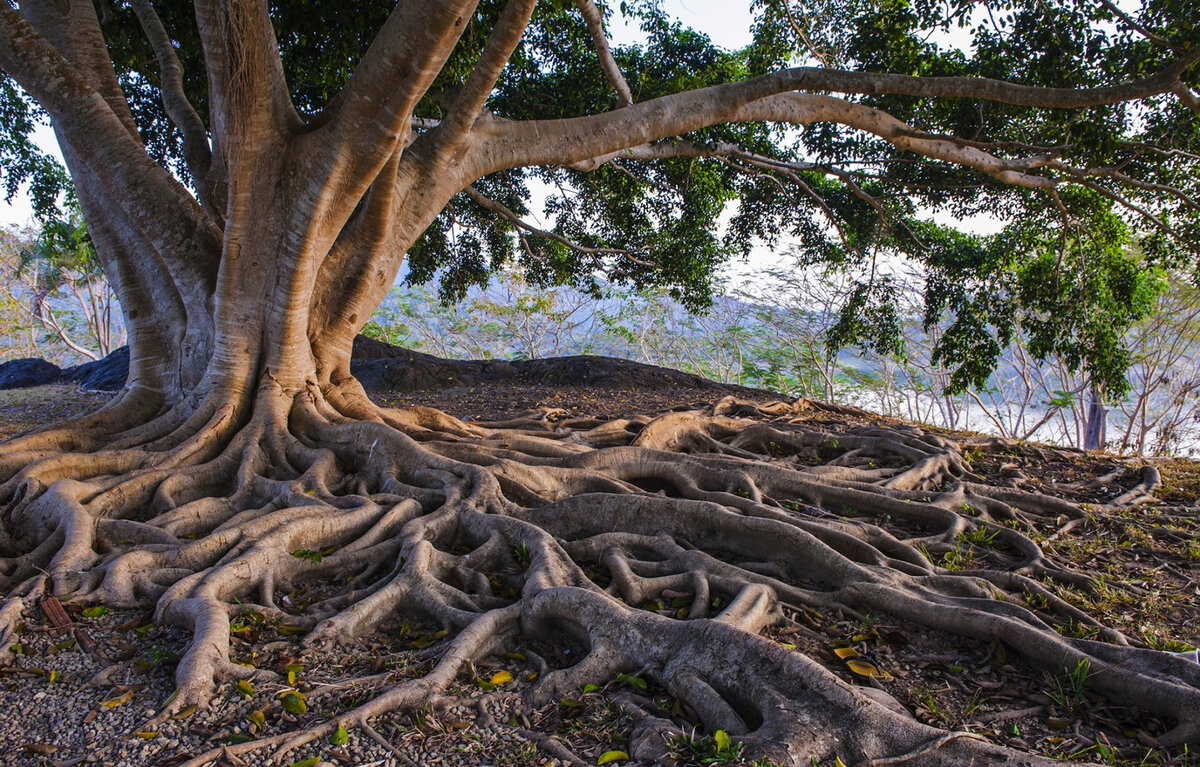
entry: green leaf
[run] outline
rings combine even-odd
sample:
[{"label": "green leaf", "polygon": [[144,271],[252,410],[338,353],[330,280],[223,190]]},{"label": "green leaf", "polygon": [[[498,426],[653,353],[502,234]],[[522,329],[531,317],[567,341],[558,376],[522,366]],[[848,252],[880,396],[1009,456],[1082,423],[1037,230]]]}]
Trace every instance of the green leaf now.
[{"label": "green leaf", "polygon": [[236,687],[237,691],[247,698],[253,697],[253,687],[250,681],[246,679],[237,680]]},{"label": "green leaf", "polygon": [[718,730],[712,735],[717,748],[718,753],[725,753],[730,749],[731,743],[730,737],[726,731],[722,730]]},{"label": "green leaf", "polygon": [[602,754],[597,761],[597,765],[603,765],[613,762],[629,760],[630,756],[626,752],[618,750],[610,750]]},{"label": "green leaf", "polygon": [[339,722],[336,731],[330,735],[329,739],[330,745],[338,746],[345,745],[348,741],[348,733],[343,724]]},{"label": "green leaf", "polygon": [[622,673],[616,675],[616,680],[621,683],[625,684],[638,690],[644,692],[648,690],[648,683],[643,679],[637,676]]},{"label": "green leaf", "polygon": [[308,709],[305,696],[300,692],[293,690],[288,690],[280,694],[281,700],[284,710],[290,713],[298,715],[306,713]]},{"label": "green leaf", "polygon": [[103,606],[98,605],[83,609],[81,612],[82,617],[89,618],[95,618],[103,616],[108,612],[108,608]]},{"label": "green leaf", "polygon": [[289,763],[288,767],[315,767],[320,761],[320,756],[316,756],[305,759]]}]

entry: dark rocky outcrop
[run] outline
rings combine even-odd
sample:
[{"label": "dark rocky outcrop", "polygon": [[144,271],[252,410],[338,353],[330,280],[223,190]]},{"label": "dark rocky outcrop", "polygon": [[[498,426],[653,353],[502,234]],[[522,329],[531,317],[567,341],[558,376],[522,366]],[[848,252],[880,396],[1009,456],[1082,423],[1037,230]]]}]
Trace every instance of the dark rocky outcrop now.
[{"label": "dark rocky outcrop", "polygon": [[100,391],[114,391],[120,389],[124,384],[128,373],[129,359],[128,347],[123,346],[99,360],[63,369],[60,382],[76,382],[85,389]]},{"label": "dark rocky outcrop", "polygon": [[55,382],[61,375],[62,371],[57,365],[38,358],[23,358],[13,360],[0,364],[0,389],[14,389],[41,385]]},{"label": "dark rocky outcrop", "polygon": [[[585,355],[529,360],[460,360],[444,359],[387,344],[364,336],[355,339],[350,370],[368,391],[407,392],[473,386],[501,382],[550,385],[580,385],[621,388],[660,389],[667,388],[724,389],[728,387],[688,373],[611,357]],[[127,347],[122,347],[102,359],[61,370],[51,363],[37,359],[14,360],[0,365],[0,388],[17,388],[59,382],[74,382],[88,390],[115,391],[124,386],[130,360]]]},{"label": "dark rocky outcrop", "polygon": [[359,335],[355,340],[352,354],[351,371],[368,391],[415,391],[506,382],[529,384],[553,384],[652,389],[669,388],[716,389],[728,387],[689,373],[612,357],[584,355],[527,360],[456,360],[444,359],[394,346]]}]

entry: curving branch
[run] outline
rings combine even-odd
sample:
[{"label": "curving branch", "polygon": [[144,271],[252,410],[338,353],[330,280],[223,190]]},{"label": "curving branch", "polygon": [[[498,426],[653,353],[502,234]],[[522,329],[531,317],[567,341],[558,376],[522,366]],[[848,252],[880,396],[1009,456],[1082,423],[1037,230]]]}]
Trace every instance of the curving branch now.
[{"label": "curving branch", "polygon": [[604,29],[603,18],[599,9],[592,0],[574,0],[575,5],[581,12],[593,41],[601,66],[606,78],[617,93],[619,107],[628,107],[634,102],[630,87],[612,53],[607,34]]},{"label": "curving branch", "polygon": [[212,155],[205,126],[184,92],[183,83],[183,68],[168,34],[150,0],[131,0],[132,7],[154,51],[159,64],[162,101],[167,114],[183,136],[185,160],[190,174],[195,182],[202,206],[215,218],[220,219],[221,213],[214,204],[213,193],[208,177],[212,164]]},{"label": "curving branch", "polygon": [[1183,243],[1193,251],[1200,253],[1200,246],[1192,245],[1184,235],[1174,227],[1144,207],[1132,201],[1126,196],[1093,181],[1083,178],[1079,178],[1075,181],[1081,186],[1090,189],[1115,202],[1119,205],[1136,214],[1168,236]]},{"label": "curving branch", "polygon": [[803,43],[811,55],[825,67],[830,67],[831,63],[828,57],[817,48],[812,41],[809,35],[797,18],[791,7],[790,0],[781,0],[781,5],[790,26]]},{"label": "curving branch", "polygon": [[[906,95],[927,98],[968,98],[1044,108],[1086,108],[1142,98],[1172,91],[1179,84],[1180,76],[1200,59],[1198,48],[1153,76],[1124,84],[1087,89],[1034,87],[993,79],[965,77],[925,77],[796,67],[737,83],[729,83],[665,96],[608,113],[568,119],[528,121],[493,121],[477,130],[487,138],[477,153],[478,175],[523,165],[570,164],[716,124],[758,120],[797,122],[797,109],[785,100],[766,101],[770,97],[801,91],[827,91],[866,95]],[[847,114],[869,108],[832,98],[824,111],[835,114],[834,102]],[[869,109],[885,121],[884,113]]]},{"label": "curving branch", "polygon": [[1136,31],[1147,40],[1157,45],[1175,51],[1179,49],[1173,45],[1169,41],[1158,35],[1123,11],[1111,0],[1098,0],[1099,3],[1127,25]]}]

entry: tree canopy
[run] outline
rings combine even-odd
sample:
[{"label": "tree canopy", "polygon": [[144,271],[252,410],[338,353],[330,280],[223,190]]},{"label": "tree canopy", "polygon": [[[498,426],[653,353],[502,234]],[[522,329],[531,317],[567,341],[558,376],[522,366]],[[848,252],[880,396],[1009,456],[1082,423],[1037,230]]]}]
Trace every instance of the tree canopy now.
[{"label": "tree canopy", "polygon": [[[696,308],[706,305],[719,264],[794,239],[812,262],[831,263],[855,274],[859,283],[831,340],[893,349],[899,342],[886,264],[898,258],[914,259],[930,272],[926,320],[952,322],[938,353],[957,370],[952,387],[980,386],[1018,324],[1026,328],[1034,351],[1062,351],[1102,385],[1120,391],[1128,356],[1122,331],[1147,310],[1158,266],[1195,265],[1200,232],[1195,158],[1200,146],[1195,89],[1198,21],[1178,0],[1156,0],[1127,11],[1107,0],[996,3],[901,1],[755,2],[750,44],[724,51],[649,0],[596,6],[563,1],[532,4],[529,23],[485,98],[485,110],[498,121],[563,120],[729,83],[771,81],[785,71],[801,91],[844,93],[854,117],[791,120],[783,113],[706,125],[584,161],[546,156],[484,175],[450,201],[408,250],[410,282],[438,279],[447,298],[458,296],[506,262],[518,261],[535,281],[586,284],[605,279],[666,288]],[[123,92],[150,156],[192,185],[185,138],[163,99],[163,77],[176,77],[204,130],[210,130],[209,83],[191,3],[175,0],[154,5],[119,2],[101,6],[102,30]],[[340,93],[390,15],[392,2],[357,3],[278,2],[269,8],[289,96],[300,120],[315,128],[336,106]],[[417,133],[437,127],[481,58],[506,2],[483,2],[463,16],[464,32],[411,111]],[[42,210],[65,178],[28,140],[40,109],[5,76],[0,100],[5,116],[0,162],[9,194],[28,180]],[[602,29],[615,13],[638,23],[645,43],[611,46]],[[142,23],[156,12],[179,67],[164,71]],[[1007,224],[998,236],[972,233],[971,217],[988,217]],[[1061,89],[1063,100],[1023,98],[1020,87]],[[529,222],[543,189],[550,231]],[[887,114],[883,125],[866,125],[864,114]],[[1081,95],[1115,87],[1113,97]]]}]

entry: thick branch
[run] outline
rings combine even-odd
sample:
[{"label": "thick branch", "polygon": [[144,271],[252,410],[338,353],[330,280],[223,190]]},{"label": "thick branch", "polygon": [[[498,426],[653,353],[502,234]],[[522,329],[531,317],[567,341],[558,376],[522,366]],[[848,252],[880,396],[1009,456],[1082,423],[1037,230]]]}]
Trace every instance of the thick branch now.
[{"label": "thick branch", "polygon": [[[263,138],[300,131],[302,122],[293,105],[287,88],[277,44],[266,3],[259,0],[195,0],[195,13],[209,79],[209,115],[213,134],[214,154],[248,151],[261,147]],[[223,156],[223,165],[230,168],[235,164]]]},{"label": "thick branch", "polygon": [[28,0],[20,4],[20,11],[32,27],[71,63],[90,86],[100,93],[131,136],[140,143],[139,131],[110,59],[93,3],[89,0]]},{"label": "thick branch", "polygon": [[[877,135],[900,149],[977,169],[1006,183],[1033,188],[1053,188],[1057,182],[1052,178],[1034,175],[1026,172],[1047,163],[1049,159],[1040,157],[1020,161],[1004,160],[979,149],[919,132],[885,112],[836,98],[809,94],[787,93],[758,100],[734,110],[721,112],[719,119],[689,109],[673,127],[681,127],[680,134],[719,122],[748,122],[771,121],[803,125],[819,122],[835,122]],[[670,156],[699,156],[705,154],[687,141],[678,146],[641,144],[622,150],[584,158],[570,164],[577,169],[588,170],[615,159],[658,159]],[[730,147],[713,150],[714,156],[736,154]],[[559,146],[555,137],[543,137],[543,142]],[[574,152],[583,153],[587,147],[577,147]],[[526,149],[536,153],[540,147],[532,146]]]},{"label": "thick branch", "polygon": [[[486,126],[491,138],[480,149],[478,175],[526,165],[569,164],[716,124],[752,120],[794,120],[770,114],[770,109],[747,110],[748,105],[791,91],[832,91],[845,93],[910,95],[927,98],[968,98],[1044,108],[1085,108],[1132,100],[1171,91],[1178,84],[1181,74],[1200,59],[1199,49],[1153,76],[1121,85],[1086,89],[1034,87],[985,78],[957,77],[916,77],[903,75],[839,71],[816,68],[792,68],[738,83],[731,83],[669,95],[608,113],[568,119],[510,122],[495,121]],[[861,107],[845,102],[847,110]]]},{"label": "thick branch", "polygon": [[448,116],[441,122],[435,140],[442,146],[454,146],[470,131],[502,71],[518,44],[528,24],[537,0],[509,0],[499,18],[475,68],[452,102]]},{"label": "thick branch", "polygon": [[362,183],[361,187],[345,191],[356,200],[364,194],[367,185],[408,134],[413,109],[431,85],[466,28],[466,23],[477,5],[477,0],[404,0],[396,6],[358,65],[349,82],[330,107],[334,115],[321,131],[332,148],[330,162],[335,165],[348,159],[352,166],[346,178]]},{"label": "thick branch", "polygon": [[[91,168],[95,183],[139,225],[139,229],[167,259],[177,284],[202,290],[213,283],[220,240],[219,231],[178,181],[149,157],[104,98],[70,62],[24,20],[20,13],[6,3],[0,5],[0,65],[50,113],[61,140],[77,144],[77,159]],[[83,141],[71,142],[70,137],[80,137]]]}]

